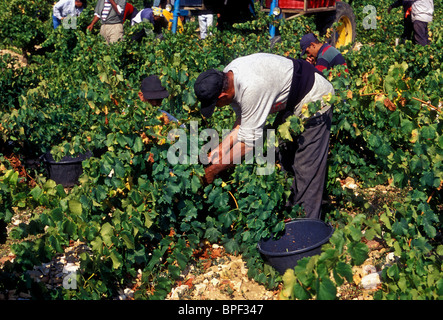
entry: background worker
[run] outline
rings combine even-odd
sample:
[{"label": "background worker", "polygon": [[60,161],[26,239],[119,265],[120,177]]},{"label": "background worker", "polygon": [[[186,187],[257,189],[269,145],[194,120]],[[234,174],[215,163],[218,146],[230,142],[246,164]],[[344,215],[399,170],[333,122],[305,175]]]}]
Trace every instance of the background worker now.
[{"label": "background worker", "polygon": [[167,89],[162,86],[161,81],[156,75],[150,75],[142,80],[141,86],[141,90],[138,94],[141,101],[150,103],[153,106],[161,106],[163,100],[169,96]]},{"label": "background worker", "polygon": [[[157,39],[163,39],[163,29],[172,29],[172,22],[173,14],[167,10],[160,7],[151,7],[149,6],[138,12],[136,16],[131,20],[131,26],[145,21],[149,21],[153,26],[153,31],[156,34]],[[150,33],[152,31],[147,29],[143,29],[136,33],[132,36],[132,40],[139,42],[142,41],[143,37]],[[183,31],[183,26],[181,21],[179,18],[178,21],[179,32]]]},{"label": "background worker", "polygon": [[[138,94],[141,101],[143,102],[147,102],[155,107],[160,107],[162,104],[164,99],[169,97],[169,93],[167,89],[161,85],[161,81],[158,76],[154,75],[150,75],[142,80],[141,89]],[[158,111],[166,115],[169,120],[172,121],[178,122],[180,121],[167,112],[163,110],[159,109]],[[181,127],[186,128],[182,123]]]},{"label": "background worker", "polygon": [[212,9],[208,8],[205,10],[203,10],[199,13],[198,18],[200,37],[201,39],[205,39],[207,37],[208,33],[210,27],[212,27],[214,20],[214,12]]},{"label": "background worker", "polygon": [[[159,18],[154,16],[153,9],[149,6],[143,9],[136,14],[136,16],[131,19],[131,25],[133,25],[147,21],[151,23],[154,27],[153,31],[149,29],[145,28],[137,32],[132,36],[132,40],[139,42],[148,34],[153,32],[161,36],[161,31],[162,27],[166,27],[166,25],[162,24],[162,21],[158,22]],[[157,19],[157,24],[156,22]]]},{"label": "background worker", "polygon": [[69,16],[78,17],[82,12],[85,7],[86,9],[86,0],[61,0],[54,5],[53,10],[53,28],[55,29],[61,24],[63,20]]},{"label": "background worker", "polygon": [[123,26],[123,19],[125,10],[126,0],[98,0],[95,8],[94,17],[91,23],[87,28],[87,30],[91,31],[96,23],[101,19],[101,26],[100,33],[105,39],[108,44],[116,42],[123,38],[124,31]]},{"label": "background worker", "polygon": [[208,155],[210,165],[205,168],[204,180],[211,184],[218,174],[234,166],[237,161],[253,150],[255,143],[262,137],[265,124],[269,114],[279,112],[277,117],[282,124],[290,114],[303,118],[302,109],[309,102],[320,101],[321,109],[309,119],[305,119],[304,132],[292,141],[295,152],[281,155],[292,162],[295,175],[291,190],[291,195],[286,205],[290,207],[297,205],[303,206],[306,213],[306,217],[320,219],[322,199],[326,174],[330,130],[332,118],[332,107],[322,98],[335,93],[332,85],[308,62],[266,53],[258,53],[235,59],[221,71],[212,69],[200,74],[195,83],[194,88],[197,97],[201,102],[201,113],[206,118],[211,116],[215,108],[230,104],[237,116],[233,129],[219,146]]},{"label": "background worker", "polygon": [[433,19],[434,5],[433,0],[415,0],[412,5],[411,13],[414,32],[414,43],[424,46],[428,45],[430,43],[429,39],[428,30],[428,25]]},{"label": "background worker", "polygon": [[300,46],[302,50],[302,57],[307,53],[307,61],[313,65],[321,72],[324,70],[328,70],[332,68],[337,65],[345,65],[346,67],[346,62],[342,54],[334,47],[326,43],[321,43],[312,32],[303,36],[300,41]]},{"label": "background worker", "polygon": [[412,40],[413,27],[412,18],[412,6],[413,0],[398,0],[389,6],[388,10],[388,14],[390,14],[392,10],[392,9],[397,8],[401,6],[403,6],[403,11],[404,17],[403,21],[404,29],[401,38],[403,42],[406,40]]}]

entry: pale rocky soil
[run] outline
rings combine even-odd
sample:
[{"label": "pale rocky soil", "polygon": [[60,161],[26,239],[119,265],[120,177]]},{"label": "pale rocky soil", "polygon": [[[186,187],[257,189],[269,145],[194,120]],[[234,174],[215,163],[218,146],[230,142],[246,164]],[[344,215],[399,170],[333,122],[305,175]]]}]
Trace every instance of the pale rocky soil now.
[{"label": "pale rocky soil", "polygon": [[4,55],[8,54],[15,58],[16,58],[14,67],[23,67],[27,66],[28,62],[26,57],[12,50],[6,49],[1,49],[0,51],[0,55]]},{"label": "pale rocky soil", "polygon": [[[281,284],[277,290],[270,290],[253,280],[248,278],[247,274],[248,270],[241,256],[235,256],[224,253],[223,248],[215,245],[216,250],[220,250],[221,257],[214,259],[211,265],[203,270],[190,266],[183,274],[183,279],[177,283],[167,298],[169,300],[278,300],[281,288]],[[377,242],[367,244],[372,250],[369,257],[363,265],[353,268],[354,278],[355,285],[347,283],[338,289],[337,297],[341,300],[373,300],[372,294],[377,290],[381,283],[377,273],[379,268],[380,261],[386,261],[386,249],[380,249]],[[371,282],[365,281],[374,289],[364,289],[362,283],[367,279]],[[374,283],[373,279],[369,279],[371,273],[378,280]]]},{"label": "pale rocky soil", "polygon": [[[275,290],[269,290],[262,285],[247,276],[248,271],[246,264],[241,255],[235,256],[226,253],[221,245],[207,243],[202,245],[202,254],[182,272],[181,278],[172,289],[166,299],[171,300],[278,300],[281,286]],[[360,266],[353,268],[354,280],[353,284],[346,283],[338,289],[337,297],[342,300],[373,300],[372,294],[382,285],[379,274],[384,267],[395,259],[389,251],[376,241],[370,241],[366,243],[370,250],[369,258]],[[28,271],[34,281],[41,281],[50,289],[63,285],[64,277],[71,272],[75,272],[79,267],[78,256],[81,252],[90,251],[82,242],[73,242],[70,247],[66,248],[65,253],[57,256],[49,263],[34,267],[34,269]],[[395,192],[387,187],[378,187],[364,191],[373,198],[373,204],[379,205],[386,201],[383,197]],[[0,271],[6,261],[12,261],[15,257],[10,250],[10,243],[0,245]],[[28,212],[17,213],[8,227],[8,232],[16,225],[27,222],[32,214]],[[14,289],[6,293],[0,291],[0,300],[21,299],[29,299],[29,295],[25,293],[15,294]],[[114,299],[127,300],[133,299],[134,292],[129,288],[121,290],[120,294]],[[356,194],[360,191],[355,181],[349,179],[343,182],[343,186],[354,190]]]},{"label": "pale rocky soil", "polygon": [[200,267],[203,271],[191,265],[183,274],[183,278],[171,292],[167,299],[172,300],[188,299],[189,300],[273,300],[278,299],[278,291],[267,290],[266,288],[247,276],[248,270],[245,263],[242,259],[241,255],[237,256],[230,255],[225,253],[222,247],[213,244],[212,251],[214,256],[219,256],[215,259],[206,259]]},{"label": "pale rocky soil", "polygon": [[[215,244],[207,251],[209,255],[204,256],[186,268],[183,272],[180,280],[176,284],[165,300],[278,300],[281,288],[281,284],[276,290],[270,290],[247,276],[248,269],[241,255],[235,256],[226,253],[222,247]],[[64,254],[56,256],[51,262],[37,266],[28,272],[34,281],[41,282],[49,289],[53,289],[63,285],[64,278],[71,272],[75,272],[79,268],[78,255],[90,249],[80,242],[75,242],[66,249]],[[376,249],[377,242],[367,243],[372,250],[369,257],[362,266],[353,268],[354,278],[354,284],[347,283],[338,289],[337,297],[341,300],[372,300],[372,295],[381,283],[375,283],[373,289],[364,289],[362,284],[369,274],[376,275],[380,268],[380,261],[386,261],[386,249]],[[21,292],[16,294],[13,289],[8,292],[0,292],[0,300],[31,299],[31,294]],[[134,292],[127,288],[121,290],[120,295],[114,299],[123,300],[132,300]],[[10,253],[0,258],[0,270],[5,261],[13,261],[14,255]]]}]

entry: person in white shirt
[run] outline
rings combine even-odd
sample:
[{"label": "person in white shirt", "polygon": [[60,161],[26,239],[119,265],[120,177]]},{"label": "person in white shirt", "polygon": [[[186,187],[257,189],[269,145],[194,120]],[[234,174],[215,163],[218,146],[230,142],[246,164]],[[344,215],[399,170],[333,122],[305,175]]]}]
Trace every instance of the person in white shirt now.
[{"label": "person in white shirt", "polygon": [[75,17],[79,16],[82,12],[86,5],[86,0],[61,0],[54,5],[53,10],[53,26],[55,30],[61,23],[64,19],[70,16]]},{"label": "person in white shirt", "polygon": [[257,53],[235,59],[221,71],[212,69],[200,74],[195,83],[194,88],[197,97],[201,103],[201,113],[206,118],[211,116],[215,108],[230,104],[237,116],[233,129],[224,139],[217,149],[213,150],[208,156],[209,164],[205,169],[204,181],[211,184],[217,175],[235,165],[235,160],[243,157],[253,150],[255,142],[261,138],[269,114],[278,112],[274,125],[283,123],[287,117],[294,115],[304,119],[302,111],[307,103],[320,101],[320,109],[316,114],[306,120],[304,133],[294,139],[290,148],[280,150],[279,156],[286,162],[290,162],[294,173],[294,180],[287,206],[302,205],[306,213],[306,217],[320,219],[323,193],[326,174],[330,130],[332,119],[332,107],[324,98],[335,93],[333,87],[309,62],[267,53]]},{"label": "person in white shirt", "polygon": [[214,20],[214,15],[216,12],[216,6],[215,1],[203,1],[203,4],[205,9],[200,11],[199,10],[198,20],[200,32],[200,37],[201,39],[205,39],[210,33],[209,32],[209,28],[212,27]]},{"label": "person in white shirt", "polygon": [[214,17],[212,13],[210,12],[210,13],[199,14],[198,18],[200,33],[200,37],[201,39],[205,39],[208,35],[208,31],[209,29],[213,24]]},{"label": "person in white shirt", "polygon": [[415,0],[412,5],[412,12],[411,12],[414,31],[414,42],[424,46],[429,44],[428,23],[432,22],[433,18],[434,6],[433,0]]}]

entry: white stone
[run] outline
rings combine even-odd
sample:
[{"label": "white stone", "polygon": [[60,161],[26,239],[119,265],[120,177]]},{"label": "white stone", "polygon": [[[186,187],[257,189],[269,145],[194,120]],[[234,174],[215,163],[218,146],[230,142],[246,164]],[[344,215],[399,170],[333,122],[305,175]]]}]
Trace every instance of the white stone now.
[{"label": "white stone", "polygon": [[176,299],[176,300],[180,299],[180,297],[190,288],[186,285],[182,285],[172,290],[171,295],[171,299]]},{"label": "white stone", "polygon": [[372,265],[366,265],[364,266],[363,267],[363,274],[366,275],[370,274],[375,273],[377,272],[376,267]]},{"label": "white stone", "polygon": [[391,252],[387,254],[386,259],[386,263],[390,264],[396,261],[397,259],[397,258],[394,253],[395,252]]},{"label": "white stone", "polygon": [[124,291],[125,296],[131,298],[134,296],[134,291],[128,288],[125,288]]},{"label": "white stone", "polygon": [[68,263],[64,266],[63,271],[65,273],[70,273],[77,272],[77,271],[79,268],[79,266],[74,264],[75,263]]},{"label": "white stone", "polygon": [[214,278],[211,280],[211,283],[215,288],[220,282],[218,279]]},{"label": "white stone", "polygon": [[207,285],[203,283],[199,283],[201,284],[196,284],[195,286],[195,290],[194,294],[197,295],[203,294],[205,291],[207,287]]},{"label": "white stone", "polygon": [[379,284],[381,284],[381,280],[379,274],[377,273],[372,273],[367,275],[362,278],[361,283],[362,287],[367,290],[371,290],[376,289]]}]

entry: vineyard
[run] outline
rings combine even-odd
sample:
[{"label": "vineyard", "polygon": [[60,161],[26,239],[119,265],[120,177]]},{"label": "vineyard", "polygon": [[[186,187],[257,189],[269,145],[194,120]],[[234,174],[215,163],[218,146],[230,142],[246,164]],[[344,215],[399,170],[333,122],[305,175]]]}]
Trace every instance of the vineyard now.
[{"label": "vineyard", "polygon": [[[241,254],[248,268],[248,277],[272,290],[279,290],[281,299],[338,299],[337,289],[345,283],[355,287],[353,270],[368,258],[374,241],[394,257],[390,266],[376,265],[382,282],[371,292],[375,300],[441,300],[443,296],[443,191],[443,125],[442,120],[443,72],[443,9],[441,0],[435,0],[434,20],[429,26],[431,44],[425,47],[408,42],[395,44],[403,31],[401,7],[388,14],[389,1],[352,1],[357,25],[356,43],[340,48],[347,62],[348,74],[341,66],[327,75],[335,88],[333,120],[327,178],[328,203],[323,208],[324,220],[336,229],[320,255],[302,259],[294,269],[282,275],[271,267],[257,249],[257,242],[284,231],[285,220],[304,216],[297,206],[290,213],[284,208],[293,178],[277,164],[270,175],[257,175],[260,164],[241,163],[209,185],[203,184],[204,166],[188,160],[172,165],[168,160],[168,151],[173,143],[167,135],[176,128],[188,132],[212,128],[219,132],[232,128],[235,118],[230,106],[219,108],[210,119],[203,119],[193,87],[198,75],[210,68],[222,69],[235,58],[260,51],[298,58],[301,36],[308,32],[318,33],[313,16],[301,16],[288,20],[274,20],[258,10],[256,18],[221,31],[213,27],[212,36],[200,40],[197,21],[186,22],[181,33],[165,31],[161,40],[151,32],[139,43],[130,38],[143,28],[152,29],[149,23],[133,25],[126,21],[123,41],[108,46],[99,33],[99,27],[86,31],[93,17],[94,4],[90,2],[76,22],[76,28],[52,28],[52,0],[14,0],[0,4],[0,48],[23,56],[27,63],[20,65],[15,54],[0,55],[0,257],[0,294],[14,289],[32,299],[55,299],[114,300],[123,288],[134,287],[134,299],[165,299],[183,272],[202,252],[204,243],[219,244],[230,254]],[[50,261],[75,244],[81,243],[85,249],[78,254],[79,266],[70,282],[49,288],[32,277],[29,271]],[[48,178],[41,156],[50,152],[57,161],[68,155],[91,154],[82,164],[83,172],[77,185],[67,188]],[[152,74],[158,75],[170,95],[159,108],[139,99],[141,79]],[[281,142],[304,129],[301,122],[290,121],[275,130]],[[372,3],[376,8],[376,29],[364,29],[365,6]],[[269,23],[279,30],[281,41],[270,46]],[[368,194],[381,186],[389,192],[376,203]],[[159,109],[172,114],[178,121],[170,121]],[[347,188],[344,181],[354,181],[355,188]],[[14,225],[15,216],[27,217]],[[141,7],[142,1],[133,1],[133,5]],[[10,249],[14,258],[8,259]]]}]

